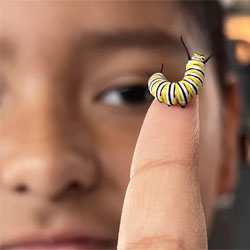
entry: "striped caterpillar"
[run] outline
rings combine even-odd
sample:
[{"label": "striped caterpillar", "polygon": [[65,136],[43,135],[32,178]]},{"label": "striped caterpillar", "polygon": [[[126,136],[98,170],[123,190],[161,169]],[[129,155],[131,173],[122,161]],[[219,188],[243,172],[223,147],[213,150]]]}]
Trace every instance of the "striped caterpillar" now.
[{"label": "striped caterpillar", "polygon": [[156,73],[151,76],[148,81],[148,87],[151,94],[160,102],[164,102],[168,104],[168,106],[179,104],[184,108],[194,96],[198,95],[200,89],[202,88],[205,74],[205,65],[207,61],[211,58],[213,54],[206,59],[204,55],[195,52],[191,59],[191,57],[187,48],[181,36],[181,41],[186,51],[188,57],[188,61],[186,65],[186,70],[183,79],[177,82],[169,82],[165,77],[162,72],[163,72],[163,64],[159,73]]}]

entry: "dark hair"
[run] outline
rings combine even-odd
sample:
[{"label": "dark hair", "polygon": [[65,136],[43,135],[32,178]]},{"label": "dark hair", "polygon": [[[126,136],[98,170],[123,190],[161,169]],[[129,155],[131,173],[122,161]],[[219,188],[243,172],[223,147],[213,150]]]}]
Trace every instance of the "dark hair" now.
[{"label": "dark hair", "polygon": [[228,62],[227,53],[227,46],[225,37],[223,31],[223,26],[224,12],[222,7],[219,1],[183,1],[183,3],[190,13],[192,13],[192,18],[193,16],[195,22],[201,27],[204,32],[205,37],[208,42],[208,47],[211,52],[216,52],[214,55],[216,68],[218,75],[220,85],[219,87],[221,91],[221,95],[224,96],[227,92],[225,81],[225,75],[228,67],[227,62]]}]

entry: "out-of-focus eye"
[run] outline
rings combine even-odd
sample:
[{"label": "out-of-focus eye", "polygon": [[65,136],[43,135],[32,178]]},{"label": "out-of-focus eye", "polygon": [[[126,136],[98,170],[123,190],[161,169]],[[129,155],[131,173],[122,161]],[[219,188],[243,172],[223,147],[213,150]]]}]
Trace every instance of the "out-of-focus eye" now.
[{"label": "out-of-focus eye", "polygon": [[98,100],[107,104],[114,105],[114,106],[123,105],[143,105],[148,104],[152,102],[153,98],[149,92],[147,86],[141,85],[130,85],[128,86],[124,86],[110,89],[105,91],[97,97]]}]

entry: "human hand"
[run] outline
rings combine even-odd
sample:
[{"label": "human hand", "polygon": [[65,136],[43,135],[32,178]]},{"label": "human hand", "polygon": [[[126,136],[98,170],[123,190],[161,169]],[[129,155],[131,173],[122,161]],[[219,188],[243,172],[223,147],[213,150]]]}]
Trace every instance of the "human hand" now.
[{"label": "human hand", "polygon": [[201,201],[198,173],[198,154],[199,132],[199,108],[198,99],[196,96],[184,109],[179,106],[175,106],[169,107],[154,100],[147,113],[137,142],[133,158],[129,183],[127,189],[123,206],[118,242],[118,249],[207,249],[207,237],[204,213]]}]

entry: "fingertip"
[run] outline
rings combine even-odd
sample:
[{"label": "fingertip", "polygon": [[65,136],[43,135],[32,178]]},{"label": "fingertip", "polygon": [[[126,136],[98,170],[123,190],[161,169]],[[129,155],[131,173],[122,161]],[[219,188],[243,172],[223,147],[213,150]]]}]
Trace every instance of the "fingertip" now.
[{"label": "fingertip", "polygon": [[185,107],[180,105],[180,104],[170,106],[165,103],[164,102],[160,103],[155,99],[149,109],[146,116],[145,120],[149,119],[158,118],[156,119],[162,118],[166,122],[165,118],[168,116],[170,118],[177,119],[181,119],[181,116],[182,118],[187,120],[191,120],[197,116],[193,116],[198,113],[199,106],[198,105],[198,96],[194,97],[196,98],[191,99],[191,100]]},{"label": "fingertip", "polygon": [[132,164],[131,175],[149,162],[160,161],[165,159],[169,159],[173,161],[185,162],[188,166],[194,158],[193,154],[197,147],[199,136],[199,115],[198,98],[196,97],[191,100],[185,108],[183,108],[179,105],[168,106],[166,103],[160,103],[156,100],[153,101],[147,113],[138,139]]}]

